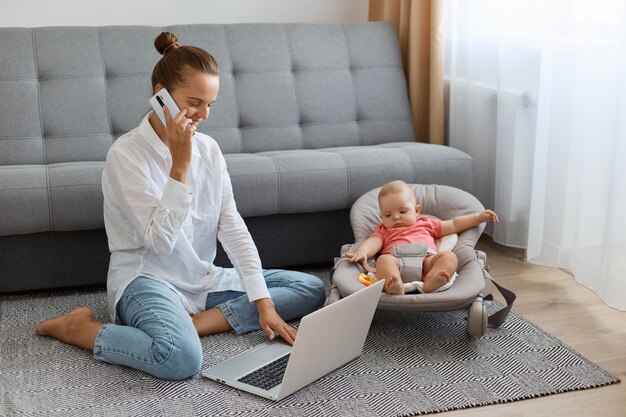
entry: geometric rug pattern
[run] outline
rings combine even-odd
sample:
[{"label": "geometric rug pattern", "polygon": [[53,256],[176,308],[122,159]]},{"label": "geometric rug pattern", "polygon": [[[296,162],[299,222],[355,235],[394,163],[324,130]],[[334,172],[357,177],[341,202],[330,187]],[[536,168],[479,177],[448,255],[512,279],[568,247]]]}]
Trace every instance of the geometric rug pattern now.
[{"label": "geometric rug pattern", "polygon": [[[400,312],[379,310],[376,314],[362,354],[359,358],[277,403],[221,385],[197,375],[185,381],[162,381],[132,369],[104,364],[93,359],[90,352],[35,335],[33,330],[36,323],[83,305],[92,306],[97,320],[106,320],[106,293],[102,288],[23,295],[0,296],[0,415],[81,416],[336,416],[410,416],[519,400],[563,392],[591,388],[619,382],[616,378],[522,317],[512,312],[500,329],[489,329],[484,337],[475,340],[467,334],[466,310],[431,313]],[[202,338],[204,355],[203,368],[226,359],[265,340],[264,333],[256,332],[245,335],[224,334]],[[498,309],[498,305],[491,303],[489,309]]]}]

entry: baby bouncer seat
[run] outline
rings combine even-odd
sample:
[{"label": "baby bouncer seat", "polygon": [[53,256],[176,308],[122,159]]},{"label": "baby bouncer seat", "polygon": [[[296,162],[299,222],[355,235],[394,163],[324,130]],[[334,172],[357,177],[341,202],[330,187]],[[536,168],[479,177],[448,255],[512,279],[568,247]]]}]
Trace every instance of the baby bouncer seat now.
[{"label": "baby bouncer seat", "polygon": [[[401,295],[382,294],[379,303],[379,308],[414,311],[447,311],[468,308],[468,332],[475,337],[483,336],[489,327],[498,327],[505,321],[516,295],[496,283],[487,271],[485,252],[475,250],[475,246],[485,227],[485,223],[455,235],[450,235],[443,238],[438,243],[438,250],[453,250],[458,259],[457,276],[451,286],[444,291],[429,293],[408,293]],[[361,242],[368,238],[380,220],[377,197],[380,187],[363,194],[353,205],[350,214],[351,225],[355,236],[355,243],[343,245],[339,257],[335,258],[335,263],[331,278],[331,292],[329,302],[349,295],[365,287],[358,279],[363,270],[360,265],[345,260],[341,256],[346,252],[355,250]],[[429,215],[444,220],[459,216],[483,211],[484,207],[474,196],[462,190],[450,186],[434,185],[410,184],[416,195],[416,201],[422,206],[421,215]],[[484,294],[486,279],[490,279],[505,298],[507,305],[493,314],[488,314],[484,301],[492,296]],[[407,283],[404,288],[414,288]]]}]

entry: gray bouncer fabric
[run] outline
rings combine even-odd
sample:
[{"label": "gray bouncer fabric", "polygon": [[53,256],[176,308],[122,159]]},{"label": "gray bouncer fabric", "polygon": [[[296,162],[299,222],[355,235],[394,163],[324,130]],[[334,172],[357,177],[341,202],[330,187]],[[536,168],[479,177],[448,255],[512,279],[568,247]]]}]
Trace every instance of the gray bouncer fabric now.
[{"label": "gray bouncer fabric", "polygon": [[[458,258],[458,277],[450,288],[442,292],[396,295],[382,294],[378,307],[416,311],[446,311],[463,308],[471,305],[485,288],[485,277],[483,267],[479,262],[474,248],[486,225],[481,225],[459,233],[457,243],[453,250]],[[449,186],[412,184],[411,186],[415,192],[418,204],[422,206],[421,214],[433,216],[445,220],[458,216],[483,211],[484,207],[474,196],[462,190]],[[355,244],[342,246],[342,254],[366,239],[380,221],[379,209],[377,198],[380,187],[363,194],[352,206],[350,215],[352,228],[355,236]],[[342,259],[339,256],[336,260],[332,279],[340,294],[345,297],[363,288],[363,284],[359,283],[357,279],[361,271],[360,266]]]}]

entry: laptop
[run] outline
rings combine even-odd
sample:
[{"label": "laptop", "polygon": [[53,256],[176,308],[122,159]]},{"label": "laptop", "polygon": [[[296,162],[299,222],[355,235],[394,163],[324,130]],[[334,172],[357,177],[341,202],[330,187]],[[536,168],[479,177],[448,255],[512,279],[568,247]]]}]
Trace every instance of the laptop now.
[{"label": "laptop", "polygon": [[292,347],[280,337],[252,348],[202,372],[203,376],[218,382],[276,401],[280,400],[345,364],[358,357],[361,353],[382,291],[384,279],[310,314],[301,319],[295,343]]}]

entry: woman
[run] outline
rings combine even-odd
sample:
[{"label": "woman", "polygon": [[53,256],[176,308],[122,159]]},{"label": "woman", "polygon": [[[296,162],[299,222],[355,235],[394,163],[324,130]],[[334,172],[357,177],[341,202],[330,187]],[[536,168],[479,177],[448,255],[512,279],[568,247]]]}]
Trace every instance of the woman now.
[{"label": "woman", "polygon": [[[202,360],[200,336],[233,330],[240,334],[261,328],[273,340],[275,331],[292,345],[297,332],[284,321],[300,317],[320,307],[325,297],[324,285],[317,277],[297,272],[277,270],[262,270],[257,250],[236,207],[223,155],[213,139],[196,131],[198,124],[207,118],[219,91],[219,73],[217,63],[209,53],[200,48],[180,45],[173,34],[164,31],[155,39],[155,48],[164,56],[155,66],[152,76],[153,93],[166,87],[182,111],[172,115],[165,106],[166,125],[152,112],[145,117],[140,126],[118,139],[108,152],[102,179],[104,198],[104,218],[111,256],[107,284],[109,311],[113,323],[94,322],[92,311],[85,306],[36,326],[36,333],[91,350],[97,360],[136,368],[159,378],[175,380],[188,378],[200,371]],[[227,269],[213,266],[218,238],[235,267]]]}]

